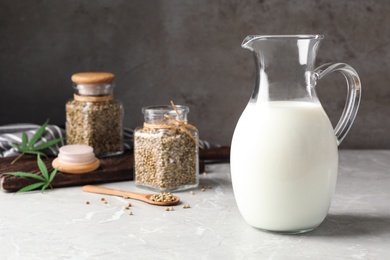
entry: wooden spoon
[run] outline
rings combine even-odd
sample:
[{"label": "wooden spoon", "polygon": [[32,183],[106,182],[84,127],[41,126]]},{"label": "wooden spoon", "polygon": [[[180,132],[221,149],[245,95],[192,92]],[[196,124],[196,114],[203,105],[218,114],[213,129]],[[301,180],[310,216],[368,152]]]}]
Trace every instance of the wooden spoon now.
[{"label": "wooden spoon", "polygon": [[131,192],[120,190],[113,189],[105,187],[99,186],[90,185],[82,186],[82,190],[86,192],[96,193],[101,194],[112,195],[116,196],[127,197],[131,199],[139,200],[150,204],[164,206],[174,205],[179,203],[180,202],[180,198],[176,196],[172,196],[176,199],[175,200],[162,202],[154,201],[150,197],[156,194],[147,194],[141,193]]}]

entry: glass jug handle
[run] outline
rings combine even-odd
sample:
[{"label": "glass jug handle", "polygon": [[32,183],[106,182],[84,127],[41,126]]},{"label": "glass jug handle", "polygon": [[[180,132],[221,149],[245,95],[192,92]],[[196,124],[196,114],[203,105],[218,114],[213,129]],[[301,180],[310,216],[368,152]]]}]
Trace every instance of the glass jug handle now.
[{"label": "glass jug handle", "polygon": [[337,146],[341,143],[350,129],[355,118],[358,110],[361,96],[361,83],[359,77],[357,73],[352,67],[347,64],[343,63],[329,63],[322,65],[315,69],[315,74],[316,80],[319,80],[330,73],[337,71],[341,72],[344,76],[347,82],[347,97],[345,106],[341,117],[338,123],[335,128],[335,134],[337,141]]}]

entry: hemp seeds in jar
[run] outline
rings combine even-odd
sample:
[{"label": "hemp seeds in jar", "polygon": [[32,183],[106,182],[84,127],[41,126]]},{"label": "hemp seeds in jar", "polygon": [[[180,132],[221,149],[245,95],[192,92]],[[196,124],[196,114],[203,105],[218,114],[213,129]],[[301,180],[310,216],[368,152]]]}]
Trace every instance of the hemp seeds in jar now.
[{"label": "hemp seeds in jar", "polygon": [[72,79],[76,93],[74,93],[74,99],[67,102],[66,107],[66,128],[67,144],[82,144],[92,146],[96,155],[100,157],[116,155],[123,153],[123,137],[122,133],[123,125],[123,107],[121,103],[113,98],[114,81],[115,77],[113,74],[104,72],[85,72],[72,75]]},{"label": "hemp seeds in jar", "polygon": [[190,109],[186,106],[175,106],[172,102],[172,106],[158,106],[144,107],[142,110],[145,121],[143,127],[135,128],[134,137],[135,182],[136,186],[160,192],[184,190],[194,188],[198,186],[198,179],[199,165],[198,152],[199,146],[197,129],[193,126],[187,123],[187,115]]}]

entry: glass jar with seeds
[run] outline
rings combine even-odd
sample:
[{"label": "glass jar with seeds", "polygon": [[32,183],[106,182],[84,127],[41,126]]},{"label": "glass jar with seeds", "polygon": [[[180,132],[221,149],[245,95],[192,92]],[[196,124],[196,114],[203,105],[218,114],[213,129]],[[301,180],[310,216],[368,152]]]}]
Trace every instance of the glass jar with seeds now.
[{"label": "glass jar with seeds", "polygon": [[116,155],[123,153],[123,138],[122,134],[123,122],[123,107],[121,103],[113,98],[114,81],[115,77],[113,74],[104,72],[85,72],[72,75],[75,91],[73,99],[67,102],[66,107],[66,128],[67,144],[83,144],[92,146],[96,155],[100,157]]},{"label": "glass jar with seeds", "polygon": [[198,186],[198,151],[199,147],[198,130],[194,126],[187,123],[187,115],[190,109],[186,106],[175,106],[172,102],[170,106],[158,106],[144,107],[142,111],[144,115],[144,125],[135,129],[134,136],[135,183],[139,187],[161,192],[162,191],[178,191],[193,188]]}]

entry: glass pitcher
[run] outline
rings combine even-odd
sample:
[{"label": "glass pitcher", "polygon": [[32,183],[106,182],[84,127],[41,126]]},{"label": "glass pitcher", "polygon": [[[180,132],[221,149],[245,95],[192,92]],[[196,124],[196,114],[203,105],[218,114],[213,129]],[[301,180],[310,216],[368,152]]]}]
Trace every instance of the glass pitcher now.
[{"label": "glass pitcher", "polygon": [[[354,120],[360,103],[361,89],[360,79],[352,67],[344,63],[328,63],[314,69],[316,55],[323,35],[281,35],[277,36],[247,36],[241,46],[253,52],[257,75],[253,93],[235,128],[231,146],[231,171],[234,194],[239,209],[246,222],[252,226],[263,230],[286,233],[302,233],[314,229],[324,220],[329,210],[336,183],[338,167],[338,154],[337,147],[346,135]],[[317,97],[315,89],[316,82],[325,76],[336,71],[340,72],[346,77],[348,91],[346,104],[342,116],[334,130]]]}]

